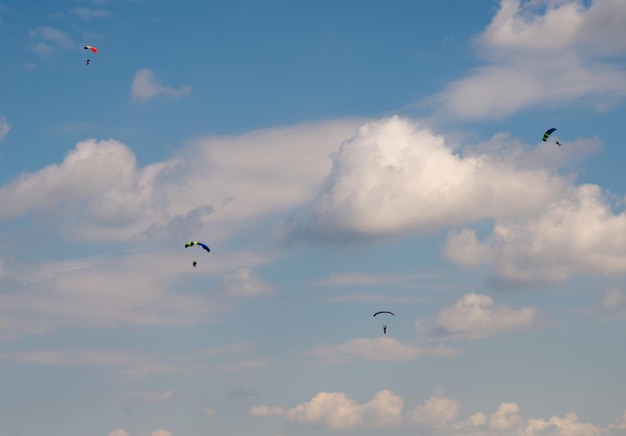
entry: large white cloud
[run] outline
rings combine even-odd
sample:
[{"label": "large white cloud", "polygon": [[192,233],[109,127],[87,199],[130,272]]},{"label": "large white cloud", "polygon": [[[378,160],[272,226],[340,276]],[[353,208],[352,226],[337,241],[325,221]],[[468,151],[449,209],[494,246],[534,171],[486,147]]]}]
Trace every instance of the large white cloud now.
[{"label": "large white cloud", "polygon": [[450,235],[444,253],[448,259],[464,265],[490,264],[492,269],[492,281],[496,284],[519,284],[549,282],[562,282],[577,274],[626,274],[626,212],[615,212],[607,195],[596,185],[582,185],[568,189],[562,198],[550,204],[536,218],[523,220],[502,220],[496,223],[491,235],[481,241],[474,230],[466,229]]},{"label": "large white cloud", "polygon": [[149,69],[145,68],[136,72],[131,88],[131,97],[133,101],[139,101],[144,102],[160,95],[164,95],[169,97],[176,98],[187,95],[191,90],[191,86],[187,85],[175,88],[162,85],[154,72]]},{"label": "large white cloud", "polygon": [[302,425],[321,425],[328,428],[338,430],[350,430],[365,427],[383,427],[400,425],[402,421],[402,413],[404,402],[401,398],[389,391],[383,390],[374,395],[368,402],[360,404],[349,398],[345,393],[321,392],[307,402],[285,411],[284,416],[288,421]]},{"label": "large white cloud", "polygon": [[588,5],[578,0],[546,1],[501,0],[499,11],[486,29],[476,40],[477,49],[489,60],[487,64],[474,70],[469,76],[452,83],[436,99],[443,103],[448,112],[464,118],[496,118],[503,117],[523,108],[558,104],[576,99],[590,98],[595,102],[607,102],[626,96],[626,69],[618,63],[612,62],[612,58],[626,53],[626,45],[623,41],[623,27],[626,20],[626,4],[619,0],[592,1]]},{"label": "large white cloud", "polygon": [[353,137],[343,143],[340,150],[333,155],[333,168],[325,183],[324,188],[310,208],[291,225],[293,234],[312,233],[328,237],[343,235],[374,237],[399,235],[411,232],[426,232],[483,219],[532,215],[563,194],[568,183],[565,179],[554,174],[553,170],[534,163],[520,152],[514,158],[504,153],[480,153],[470,149],[466,155],[457,154],[445,142],[443,138],[417,123],[397,116],[364,124]]},{"label": "large white cloud", "polygon": [[487,295],[470,293],[458,300],[452,307],[442,310],[431,323],[416,322],[416,326],[437,337],[450,338],[461,338],[478,339],[496,335],[503,332],[521,330],[531,328],[538,320],[538,309],[527,307],[516,309],[494,305],[493,299]]},{"label": "large white cloud", "polygon": [[243,135],[199,138],[184,148],[173,158],[141,167],[137,166],[134,154],[126,144],[113,140],[79,142],[60,164],[53,164],[32,173],[25,173],[0,188],[0,220],[18,217],[30,212],[46,213],[42,225],[62,227],[69,234],[80,239],[103,240],[131,240],[141,238],[169,238],[174,233],[182,239],[201,233],[214,234],[213,243],[240,231],[242,225],[298,206],[312,198],[319,183],[330,170],[328,156],[358,125],[360,121],[347,119],[250,132]]},{"label": "large white cloud", "polygon": [[614,436],[626,435],[626,413],[606,426],[581,422],[576,414],[568,413],[564,416],[553,416],[548,419],[521,416],[519,404],[512,402],[501,403],[493,413],[475,412],[463,419],[458,418],[463,407],[459,402],[442,394],[437,394],[411,409],[404,411],[404,399],[386,389],[376,393],[370,401],[360,404],[342,392],[320,392],[308,401],[286,410],[279,406],[255,406],[255,411],[260,411],[250,415],[257,417],[282,416],[286,423],[297,424],[301,426],[316,426],[331,430],[350,430],[384,428],[388,429],[401,427],[406,431],[418,429],[420,435],[427,436]]}]

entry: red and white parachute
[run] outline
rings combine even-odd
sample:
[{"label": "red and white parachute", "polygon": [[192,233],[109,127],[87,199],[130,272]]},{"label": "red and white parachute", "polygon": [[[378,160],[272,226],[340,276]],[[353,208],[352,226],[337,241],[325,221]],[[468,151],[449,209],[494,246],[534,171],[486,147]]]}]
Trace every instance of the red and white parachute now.
[{"label": "red and white parachute", "polygon": [[90,50],[94,53],[97,53],[98,52],[97,48],[89,45],[85,46],[84,47],[85,50]]}]

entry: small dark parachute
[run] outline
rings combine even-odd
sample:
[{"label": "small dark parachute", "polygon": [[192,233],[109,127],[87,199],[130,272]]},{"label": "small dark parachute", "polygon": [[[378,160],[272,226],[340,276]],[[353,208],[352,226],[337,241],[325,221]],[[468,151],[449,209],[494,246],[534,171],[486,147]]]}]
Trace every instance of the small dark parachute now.
[{"label": "small dark parachute", "polygon": [[395,317],[395,314],[393,312],[384,310],[386,311],[379,311],[373,314],[373,318],[374,317],[380,320],[383,324],[383,333],[386,334],[387,328],[387,321],[391,319],[391,315]]}]

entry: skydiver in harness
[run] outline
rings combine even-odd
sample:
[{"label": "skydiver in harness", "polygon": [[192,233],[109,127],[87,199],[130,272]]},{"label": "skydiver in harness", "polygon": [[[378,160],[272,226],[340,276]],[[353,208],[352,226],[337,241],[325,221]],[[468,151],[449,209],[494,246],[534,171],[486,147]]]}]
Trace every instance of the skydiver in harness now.
[{"label": "skydiver in harness", "polygon": [[86,61],[86,65],[90,65],[90,59],[87,59]]},{"label": "skydiver in harness", "polygon": [[194,259],[192,263],[192,265],[194,268],[197,267],[197,261]]},{"label": "skydiver in harness", "polygon": [[383,330],[385,335],[386,334],[387,326],[388,325],[383,325]]},{"label": "skydiver in harness", "polygon": [[556,143],[560,148],[561,144],[558,140],[557,141],[556,139]]}]

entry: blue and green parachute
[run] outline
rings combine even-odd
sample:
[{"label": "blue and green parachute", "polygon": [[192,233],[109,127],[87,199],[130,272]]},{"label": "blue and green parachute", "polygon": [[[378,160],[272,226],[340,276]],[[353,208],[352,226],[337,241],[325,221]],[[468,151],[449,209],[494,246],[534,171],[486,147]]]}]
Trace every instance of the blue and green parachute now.
[{"label": "blue and green parachute", "polygon": [[556,128],[550,128],[544,133],[543,138],[543,142],[546,142],[548,138],[553,132],[557,130]]},{"label": "blue and green parachute", "polygon": [[186,248],[198,245],[199,246],[203,248],[208,252],[210,252],[211,251],[209,247],[205,244],[201,242],[193,241],[189,242],[188,241],[185,245],[185,249]]}]

